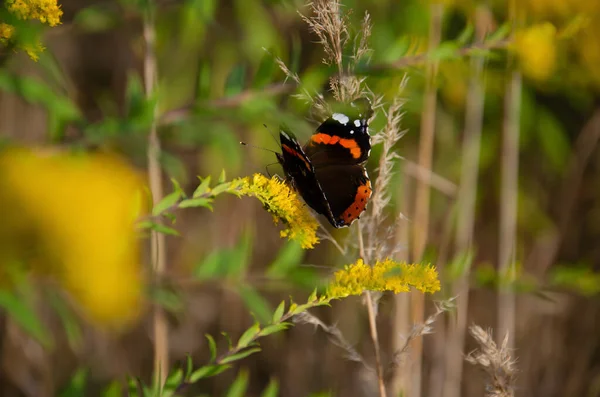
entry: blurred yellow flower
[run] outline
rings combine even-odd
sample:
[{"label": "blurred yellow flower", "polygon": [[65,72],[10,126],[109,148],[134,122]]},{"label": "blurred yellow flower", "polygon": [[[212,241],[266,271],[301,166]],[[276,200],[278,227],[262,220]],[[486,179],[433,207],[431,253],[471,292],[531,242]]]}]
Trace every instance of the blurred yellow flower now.
[{"label": "blurred yellow flower", "polygon": [[543,81],[550,77],[555,70],[557,58],[556,41],[556,29],[551,23],[545,23],[532,26],[516,33],[513,47],[519,60],[522,71],[524,75],[534,80]]},{"label": "blurred yellow flower", "polygon": [[244,195],[256,197],[273,216],[275,224],[280,220],[288,227],[280,232],[281,237],[286,237],[291,240],[297,240],[303,249],[312,248],[319,242],[316,232],[318,228],[318,223],[300,200],[297,195],[286,183],[275,176],[270,179],[261,174],[256,173],[252,178],[247,177],[242,179],[240,193]]},{"label": "blurred yellow flower", "polygon": [[0,265],[3,272],[13,261],[19,261],[32,271],[53,276],[68,290],[89,318],[102,325],[118,327],[126,325],[136,319],[141,311],[143,289],[138,240],[134,222],[143,208],[141,200],[143,181],[135,171],[120,159],[106,155],[55,153],[44,153],[21,149],[9,149],[0,154],[0,213],[3,221],[0,225]]},{"label": "blurred yellow flower", "polygon": [[14,33],[14,27],[10,25],[4,23],[0,23],[0,43],[2,43],[12,37]]},{"label": "blurred yellow flower", "polygon": [[390,259],[379,261],[372,267],[364,263],[361,258],[355,263],[347,266],[334,274],[334,279],[327,288],[327,296],[332,299],[361,294],[366,291],[390,291],[394,293],[407,292],[413,287],[423,292],[433,293],[440,290],[440,284],[437,271],[434,266],[419,264],[409,264],[402,262],[397,262]]}]

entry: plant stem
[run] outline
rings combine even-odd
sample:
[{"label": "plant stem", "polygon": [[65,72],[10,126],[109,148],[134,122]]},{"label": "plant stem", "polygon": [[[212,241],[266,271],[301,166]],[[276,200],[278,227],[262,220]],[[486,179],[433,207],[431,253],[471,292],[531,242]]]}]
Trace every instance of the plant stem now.
[{"label": "plant stem", "polygon": [[[436,105],[437,87],[435,82],[438,66],[436,61],[427,66],[426,87],[421,122],[421,127],[419,145],[418,165],[425,169],[431,169],[434,141],[436,114]],[[416,187],[414,211],[414,222],[412,248],[412,261],[421,261],[426,244],[429,226],[430,185],[419,180]],[[422,369],[422,339],[418,338],[414,343],[411,352],[413,369],[411,390],[408,396],[421,397]],[[441,35],[443,7],[440,3],[430,5],[431,15],[429,30],[428,52],[439,46]],[[412,321],[417,324],[424,323],[424,294],[412,292],[411,297]]]},{"label": "plant stem", "polygon": [[[481,144],[481,134],[483,119],[484,97],[484,56],[475,56],[471,58],[469,86],[466,101],[465,126],[462,149],[461,179],[458,197],[457,225],[455,251],[456,255],[463,255],[472,249],[472,245],[475,217],[475,209],[479,163],[479,156]],[[463,371],[463,353],[467,330],[469,295],[469,268],[453,283],[451,295],[457,297],[457,321],[449,326],[445,358],[445,368],[446,372],[443,387],[438,390],[435,396],[457,397],[461,395],[461,383]],[[477,10],[475,25],[481,28],[477,32],[477,41],[482,42],[486,32],[483,21],[486,10],[482,7]]]},{"label": "plant stem", "polygon": [[[385,382],[381,357],[376,321],[376,316],[374,302],[372,298],[372,294],[369,290],[365,292],[371,340],[373,344],[375,354],[376,366],[376,370],[378,381],[379,397],[386,397]],[[362,259],[365,260],[365,250],[362,229],[358,227],[358,233],[359,253]]]},{"label": "plant stem", "polygon": [[[168,349],[168,331],[167,322],[164,311],[159,306],[155,306],[153,323],[154,333],[154,370],[155,380],[159,385],[163,384],[168,373],[169,364]],[[161,147],[157,131],[157,105],[155,104],[153,111],[153,119],[149,133],[147,154],[148,164],[148,174],[153,203],[157,204],[163,198],[162,173],[159,159]],[[147,97],[151,98],[154,94],[157,77],[157,63],[155,51],[155,37],[154,14],[151,4],[146,12],[144,20],[143,33],[145,44],[144,71],[144,81]],[[154,275],[157,279],[162,277],[166,269],[166,238],[164,234],[152,230],[151,239],[151,255]]]}]

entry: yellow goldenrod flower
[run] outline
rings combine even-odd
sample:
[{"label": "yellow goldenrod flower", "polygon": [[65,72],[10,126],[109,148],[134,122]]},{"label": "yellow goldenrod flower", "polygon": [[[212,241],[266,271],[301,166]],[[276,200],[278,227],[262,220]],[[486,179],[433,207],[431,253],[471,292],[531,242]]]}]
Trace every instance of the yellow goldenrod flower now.
[{"label": "yellow goldenrod flower", "polygon": [[[36,20],[42,23],[53,27],[60,24],[63,13],[56,0],[5,0],[4,4],[7,10],[19,18],[25,20]],[[5,23],[0,23],[0,44],[5,44],[14,37],[15,27]],[[40,43],[32,45],[21,46],[34,61],[38,61],[38,54],[45,49]]]},{"label": "yellow goldenrod flower", "polygon": [[10,39],[14,34],[14,27],[10,25],[4,23],[0,23],[0,43],[1,43]]},{"label": "yellow goldenrod flower", "polygon": [[0,216],[3,220],[0,226],[0,270],[4,273],[13,262],[21,263],[33,272],[46,274],[58,280],[79,304],[85,315],[99,324],[118,327],[131,323],[140,315],[143,295],[142,270],[139,254],[139,244],[135,222],[143,208],[141,204],[143,181],[124,161],[105,155],[74,155],[66,153],[42,153],[28,150],[10,149],[0,154]]},{"label": "yellow goldenrod flower", "polygon": [[519,32],[515,36],[514,49],[519,59],[522,71],[525,76],[535,80],[542,81],[550,77],[554,71],[556,64],[557,53],[556,48],[556,29],[551,23],[543,23],[528,28]]},{"label": "yellow goldenrod flower", "polygon": [[63,14],[56,0],[5,0],[5,5],[7,9],[21,19],[26,20],[37,20],[52,27],[56,26],[60,23],[60,19]]},{"label": "yellow goldenrod flower", "polygon": [[394,293],[407,292],[413,287],[423,292],[433,293],[440,290],[440,284],[437,271],[434,266],[419,264],[409,264],[402,262],[397,262],[390,259],[379,261],[372,267],[364,263],[361,258],[354,264],[348,265],[334,274],[334,279],[327,289],[327,296],[332,299],[340,298],[352,295],[360,295],[366,291],[390,291]]},{"label": "yellow goldenrod flower", "polygon": [[284,182],[274,176],[270,179],[261,174],[255,174],[252,179],[248,177],[241,179],[240,192],[243,195],[256,197],[273,216],[275,224],[280,220],[288,227],[280,232],[281,237],[286,237],[291,240],[295,240],[299,242],[304,249],[311,248],[320,241],[316,235],[316,231],[318,227],[318,223],[299,199],[296,193]]}]

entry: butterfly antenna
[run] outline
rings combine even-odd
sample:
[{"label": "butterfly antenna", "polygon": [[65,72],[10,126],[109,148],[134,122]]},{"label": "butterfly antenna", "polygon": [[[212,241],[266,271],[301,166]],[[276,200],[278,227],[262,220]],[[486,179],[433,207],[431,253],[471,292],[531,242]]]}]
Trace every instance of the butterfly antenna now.
[{"label": "butterfly antenna", "polygon": [[268,130],[270,136],[272,137],[278,147],[280,147],[281,146],[279,141],[277,139],[275,135],[271,129],[265,124],[262,125]]},{"label": "butterfly antenna", "polygon": [[278,152],[274,151],[273,150],[261,147],[246,143],[247,142],[240,141],[240,144],[244,146],[247,146],[252,148],[267,151],[276,154],[278,154]]}]

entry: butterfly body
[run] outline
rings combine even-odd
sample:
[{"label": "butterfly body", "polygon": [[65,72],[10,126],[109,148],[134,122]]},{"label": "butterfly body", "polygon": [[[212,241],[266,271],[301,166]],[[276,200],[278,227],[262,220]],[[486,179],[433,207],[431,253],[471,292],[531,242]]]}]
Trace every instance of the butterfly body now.
[{"label": "butterfly body", "polygon": [[369,102],[367,107],[353,104],[354,112],[346,114],[342,113],[334,113],[318,127],[307,143],[303,147],[291,132],[284,129],[280,130],[280,141],[283,153],[277,153],[277,159],[282,166],[287,179],[303,198],[306,203],[318,213],[324,215],[335,228],[350,226],[364,212],[372,193],[372,187],[365,166],[370,154],[371,146],[368,130],[368,120],[372,113]]}]

